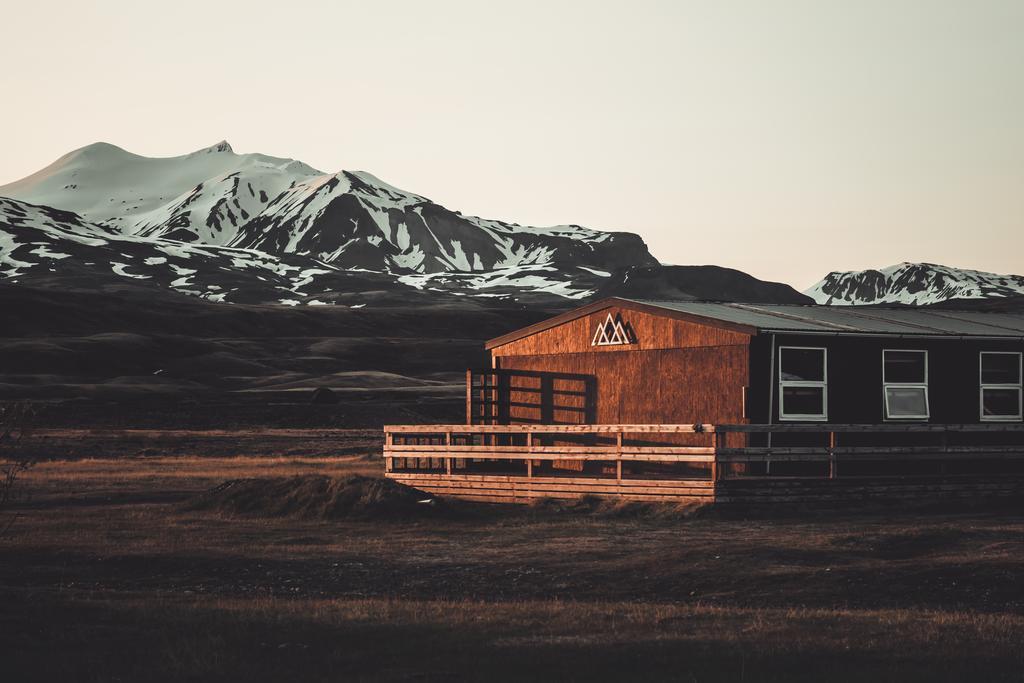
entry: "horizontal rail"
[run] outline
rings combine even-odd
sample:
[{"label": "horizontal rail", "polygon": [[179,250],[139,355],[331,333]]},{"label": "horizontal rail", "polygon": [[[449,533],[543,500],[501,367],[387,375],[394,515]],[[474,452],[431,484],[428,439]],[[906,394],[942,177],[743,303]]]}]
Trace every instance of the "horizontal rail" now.
[{"label": "horizontal rail", "polygon": [[793,423],[791,424],[727,424],[715,425],[715,431],[719,433],[889,433],[948,433],[963,432],[986,433],[1024,432],[1024,424],[1016,423],[968,424],[929,424],[925,423],[899,424],[892,423],[882,424],[841,424],[819,423],[813,424]]},{"label": "horizontal rail", "polygon": [[481,425],[453,424],[443,425],[385,425],[384,432],[398,434],[433,434],[450,432],[459,434],[474,433],[500,434],[519,433],[540,433],[544,434],[565,433],[589,433],[600,434],[631,433],[715,433],[715,424],[692,424],[547,424]]},{"label": "horizontal rail", "polygon": [[[586,392],[582,391],[564,390],[554,389],[546,390],[535,387],[523,387],[512,385],[514,386],[502,387],[502,388],[514,393],[517,392],[521,393],[542,394],[577,396],[587,396]],[[478,399],[480,400],[497,402],[497,399]],[[499,388],[496,386],[489,386],[488,389],[494,389]],[[477,386],[478,389],[483,387]]]},{"label": "horizontal rail", "polygon": [[826,423],[814,424],[801,423],[785,424],[690,424],[522,424],[500,425],[438,424],[430,425],[385,425],[384,433],[428,434],[449,432],[456,433],[584,433],[604,434],[621,432],[628,433],[807,433],[988,433],[1024,432],[1024,424],[1017,423],[965,424],[833,424]]},{"label": "horizontal rail", "polygon": [[385,453],[407,452],[425,457],[439,453],[472,453],[486,450],[501,453],[585,453],[599,455],[614,455],[618,453],[649,454],[714,454],[715,447],[663,446],[665,447],[609,446],[534,446],[527,445],[517,446],[467,445],[435,445],[401,444],[385,446]]},{"label": "horizontal rail", "polygon": [[882,456],[920,453],[927,454],[946,454],[955,455],[989,453],[1024,454],[1024,444],[1016,446],[933,446],[884,446],[828,447],[824,446],[810,447],[756,447],[720,448],[716,451],[722,455],[790,454],[794,455],[830,452],[837,454],[855,454],[868,453]]},{"label": "horizontal rail", "polygon": [[518,448],[518,452],[494,451],[489,447],[482,447],[476,452],[438,452],[426,453],[418,451],[385,451],[385,458],[414,458],[429,459],[450,458],[454,460],[487,459],[514,460],[548,460],[569,461],[573,460],[590,461],[619,461],[678,462],[701,462],[710,463],[715,461],[713,449],[708,453],[630,453],[624,452],[620,455],[616,453],[572,452],[555,453],[529,452]]},{"label": "horizontal rail", "polygon": [[998,450],[986,447],[979,447],[975,449],[946,452],[936,449],[893,452],[878,448],[866,448],[836,450],[831,453],[822,449],[773,449],[767,452],[763,449],[732,449],[718,452],[717,461],[721,463],[825,462],[832,460],[845,462],[866,461],[900,462],[919,461],[963,461],[965,455],[970,455],[972,460],[1024,460],[1024,446],[1013,450]]}]

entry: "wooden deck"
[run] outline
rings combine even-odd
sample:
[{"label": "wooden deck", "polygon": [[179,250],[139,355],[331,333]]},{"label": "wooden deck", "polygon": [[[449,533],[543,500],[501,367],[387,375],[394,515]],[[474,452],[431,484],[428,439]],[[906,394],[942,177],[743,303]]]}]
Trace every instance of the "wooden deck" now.
[{"label": "wooden deck", "polygon": [[1024,425],[945,425],[923,424],[847,425],[814,424],[758,425],[662,425],[640,424],[596,425],[528,425],[406,425],[385,427],[385,476],[431,493],[486,502],[526,503],[539,498],[568,499],[591,495],[629,500],[719,503],[830,502],[999,497],[1024,497]]}]

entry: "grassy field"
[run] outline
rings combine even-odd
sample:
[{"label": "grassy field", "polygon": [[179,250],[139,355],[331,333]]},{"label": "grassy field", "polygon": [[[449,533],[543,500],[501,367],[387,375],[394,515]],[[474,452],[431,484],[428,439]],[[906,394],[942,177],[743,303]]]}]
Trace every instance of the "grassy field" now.
[{"label": "grassy field", "polygon": [[231,455],[220,433],[206,457],[203,434],[189,432],[177,452],[167,434],[143,455],[62,459],[54,451],[24,477],[12,529],[0,542],[0,681],[357,680],[510,680],[847,681],[1024,680],[1024,511],[945,513],[893,511],[857,515],[813,512],[777,516],[592,514],[554,509],[468,507],[445,511],[423,505],[423,514],[403,520],[335,520],[228,515],[190,507],[194,496],[232,478],[381,473],[373,433],[331,434],[345,456],[323,457],[323,433],[304,456],[301,432],[273,437],[293,439],[286,455],[275,455],[277,440],[247,456]]}]

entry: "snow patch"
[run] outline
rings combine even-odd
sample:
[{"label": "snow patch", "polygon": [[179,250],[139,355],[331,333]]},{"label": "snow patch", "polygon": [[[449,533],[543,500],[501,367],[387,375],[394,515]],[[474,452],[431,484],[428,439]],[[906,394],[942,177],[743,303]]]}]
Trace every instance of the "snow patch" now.
[{"label": "snow patch", "polygon": [[36,248],[28,252],[43,257],[58,260],[71,257],[71,254],[62,253],[49,251],[47,245],[43,244],[39,244]]},{"label": "snow patch", "polygon": [[111,265],[114,273],[120,276],[136,279],[151,279],[150,276],[129,273],[125,270],[130,266],[127,264],[116,262],[112,262]]}]

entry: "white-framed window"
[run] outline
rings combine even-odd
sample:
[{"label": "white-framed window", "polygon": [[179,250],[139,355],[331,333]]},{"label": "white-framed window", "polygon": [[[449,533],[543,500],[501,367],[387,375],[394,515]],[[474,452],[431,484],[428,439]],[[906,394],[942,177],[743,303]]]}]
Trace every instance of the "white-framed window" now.
[{"label": "white-framed window", "polygon": [[882,362],[884,414],[885,420],[927,420],[930,415],[928,392],[928,352],[923,350],[885,349],[882,354]]},{"label": "white-framed window", "polygon": [[779,349],[779,419],[786,421],[827,421],[827,349],[818,347],[804,347],[782,346]]},{"label": "white-framed window", "polygon": [[985,421],[1022,421],[1022,352],[981,352],[979,358],[980,404],[980,420]]}]

